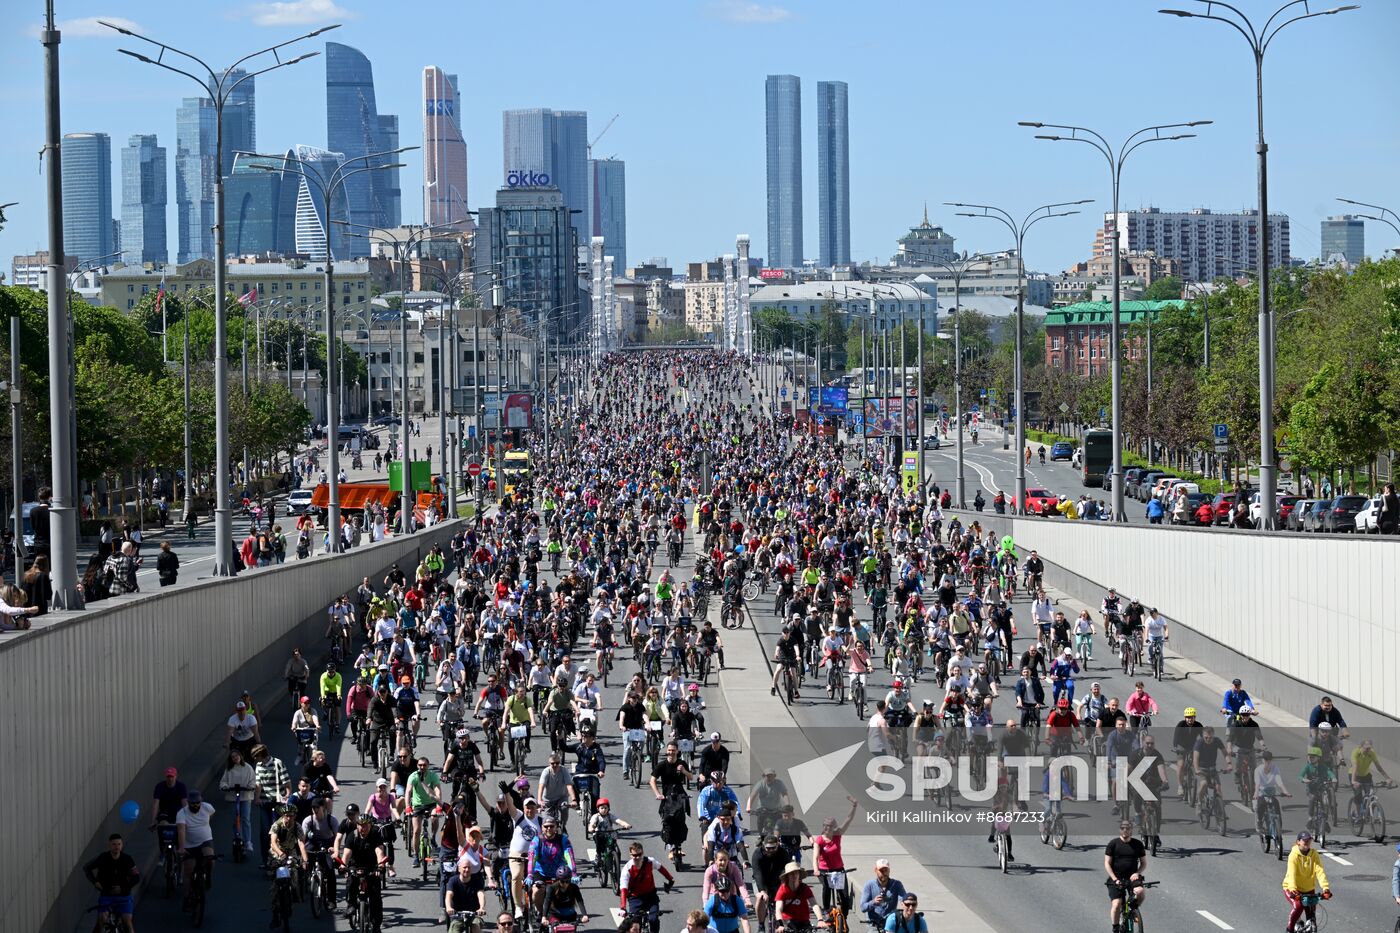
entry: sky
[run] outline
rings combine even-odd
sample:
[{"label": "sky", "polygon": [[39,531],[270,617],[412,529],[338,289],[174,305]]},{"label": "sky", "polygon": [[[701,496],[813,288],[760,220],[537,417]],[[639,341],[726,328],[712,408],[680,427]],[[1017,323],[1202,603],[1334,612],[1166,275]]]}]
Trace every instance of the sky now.
[{"label": "sky", "polygon": [[[1237,211],[1257,204],[1253,59],[1241,35],[1223,24],[1160,15],[1161,0],[773,0],[606,0],[596,3],[417,0],[411,4],[340,0],[240,3],[212,0],[55,0],[62,29],[62,131],[104,131],[112,137],[114,214],[120,215],[120,150],[132,133],[155,133],[167,151],[171,259],[175,250],[175,108],[198,89],[186,79],[119,54],[118,47],[144,48],[95,24],[107,18],[199,55],[214,66],[330,23],[344,24],[327,38],[359,48],[373,63],[379,112],[400,115],[401,146],[421,143],[421,70],[432,63],[460,76],[472,207],[491,205],[502,178],[501,111],[525,106],[588,111],[591,136],[620,114],[593,153],[627,161],[628,259],[666,258],[675,266],[734,251],[736,234],[750,233],[755,256],[767,256],[764,85],[767,74],[792,73],[802,78],[805,253],[818,254],[815,82],[841,79],[849,84],[852,259],[889,261],[897,239],[927,211],[971,252],[1007,248],[1010,234],[998,223],[954,216],[946,201],[985,202],[1024,216],[1041,204],[1094,197],[1082,214],[1039,223],[1026,238],[1027,265],[1055,273],[1090,255],[1094,232],[1112,201],[1108,165],[1086,145],[1038,141],[1017,120],[1086,125],[1117,141],[1145,125],[1211,119],[1195,139],[1144,146],[1130,157],[1123,172],[1121,207]],[[1294,24],[1271,47],[1264,65],[1271,210],[1291,215],[1293,255],[1317,257],[1320,219],[1343,211],[1337,196],[1400,208],[1399,1],[1364,0],[1360,10]],[[37,155],[43,143],[43,57],[37,30],[42,3],[7,9],[8,28],[0,32],[1,202],[17,201],[0,236],[0,262],[46,244],[44,188]],[[326,142],[323,56],[257,79],[257,143],[264,152]],[[405,222],[421,221],[421,155],[411,152],[401,178]],[[1400,245],[1400,236],[1369,222],[1367,253]],[[1234,0],[1260,22],[1283,0]],[[1196,0],[1166,0],[1170,6],[1200,7]]]}]

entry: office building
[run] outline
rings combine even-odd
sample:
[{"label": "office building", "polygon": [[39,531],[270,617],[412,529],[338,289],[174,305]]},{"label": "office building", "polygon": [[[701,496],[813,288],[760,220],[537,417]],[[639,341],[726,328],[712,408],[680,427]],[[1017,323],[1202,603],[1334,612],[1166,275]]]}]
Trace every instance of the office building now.
[{"label": "office building", "polygon": [[185,98],[177,111],[176,134],[177,263],[187,263],[194,259],[213,257],[214,188],[216,132],[216,113],[212,101],[207,98]]},{"label": "office building", "polygon": [[1365,258],[1365,223],[1363,219],[1350,215],[1338,215],[1321,221],[1321,243],[1320,258],[1323,263],[1333,263],[1339,260],[1350,265],[1357,265]]},{"label": "office building", "polygon": [[[292,176],[297,182],[294,222],[295,253],[323,261],[327,255],[326,230],[329,225],[331,249],[335,257],[353,258],[369,255],[369,230],[348,229],[341,223],[353,214],[347,185],[338,185],[328,215],[322,189],[330,187],[333,176],[343,161],[342,154],[302,144],[296,146],[291,153],[300,163],[301,175]],[[308,175],[320,182],[308,180]]]},{"label": "office building", "polygon": [[[47,250],[38,250],[33,254],[12,256],[11,273],[8,284],[15,287],[24,287],[37,290],[45,290],[49,254]],[[77,261],[71,256],[67,256],[65,272],[71,274],[77,268]]]},{"label": "office building", "polygon": [[768,257],[773,268],[801,268],[803,261],[803,228],[801,117],[800,78],[792,75],[769,75],[766,81],[766,148]]},{"label": "office building", "polygon": [[[357,49],[329,41],[326,45],[326,82],[327,150],[341,154],[344,161],[359,159],[351,168],[377,164],[393,164],[397,157],[369,160],[361,157],[395,148],[386,144],[385,133],[389,128],[377,110],[372,67],[367,57]],[[379,228],[397,225],[399,218],[394,216],[401,201],[396,170],[361,172],[348,179],[345,186],[350,212],[349,221],[365,228]],[[345,244],[351,256],[368,256],[368,243],[362,239],[352,238]],[[395,119],[393,128],[396,139],[397,123]]]},{"label": "office building", "polygon": [[[1119,230],[1119,251],[1152,252],[1161,259],[1180,262],[1182,277],[1187,281],[1208,281],[1237,274],[1240,270],[1257,268],[1259,256],[1258,213],[1251,210],[1229,214],[1219,214],[1207,209],[1195,209],[1188,212],[1164,212],[1154,206],[1144,209],[1105,215],[1106,230]],[[1268,220],[1267,244],[1269,268],[1287,268],[1290,264],[1289,218],[1283,214],[1271,214]],[[1095,257],[1111,251],[1111,240],[1107,238],[1101,249],[1096,243]]]},{"label": "office building", "polygon": [[562,193],[554,187],[504,187],[497,191],[495,206],[481,209],[472,250],[476,291],[487,293],[494,280],[503,283],[507,306],[519,312],[530,325],[549,314],[551,333],[568,333],[589,317],[589,296],[579,288],[578,259],[581,244]]},{"label": "office building", "polygon": [[296,214],[302,179],[293,171],[282,170],[298,166],[283,161],[277,171],[267,171],[253,167],[241,159],[225,182],[226,254],[233,257],[272,254],[292,255],[298,252],[296,237]]},{"label": "office building", "polygon": [[626,270],[626,215],[625,162],[620,159],[589,159],[589,207],[592,220],[592,236],[601,236],[604,240],[605,255],[614,256],[614,269]]},{"label": "office building", "polygon": [[62,180],[64,240],[64,252],[81,263],[108,257],[117,250],[113,235],[112,174],[110,138],[106,133],[70,133],[63,136]]},{"label": "office building", "polygon": [[878,284],[858,281],[813,281],[791,285],[764,285],[753,291],[750,297],[751,314],[756,315],[764,308],[775,308],[783,311],[799,321],[818,318],[826,306],[832,305],[852,323],[859,321],[873,321],[875,327],[896,327],[902,320],[916,325],[921,315],[927,332],[936,332],[939,299],[912,284],[891,282]]},{"label": "office building", "polygon": [[460,99],[456,75],[448,75],[436,66],[427,66],[423,72],[423,215],[427,225],[439,225],[461,221],[469,229],[473,223],[468,213],[468,171],[467,148],[461,128]]},{"label": "office building", "polygon": [[[1075,303],[1049,312],[1044,319],[1046,366],[1069,371],[1085,377],[1108,373],[1111,367],[1110,340],[1113,313],[1111,301]],[[1127,328],[1134,324],[1155,320],[1164,309],[1184,306],[1183,300],[1165,301],[1121,301],[1120,306],[1120,327]],[[1125,359],[1138,360],[1145,354],[1145,339],[1129,331],[1135,336],[1125,336]]]},{"label": "office building", "polygon": [[[384,223],[389,226],[399,226],[402,222],[402,197],[399,168],[387,168],[372,174],[377,177],[381,192],[380,199],[384,209]],[[378,116],[379,128],[379,143],[382,151],[389,152],[399,148],[399,119],[397,115],[382,114]],[[395,156],[390,160],[386,160],[383,164],[390,165],[397,164],[400,156]]]},{"label": "office building", "polygon": [[167,203],[167,171],[166,150],[159,146],[156,135],[131,135],[121,154],[122,199],[121,216],[121,243],[122,261],[129,265],[151,262],[165,263],[168,259],[166,209]]},{"label": "office building", "polygon": [[236,68],[222,73],[223,85],[227,97],[223,110],[223,125],[222,169],[226,179],[233,171],[235,166],[235,152],[257,152],[256,125],[255,77],[249,77],[244,69]]},{"label": "office building", "polygon": [[848,111],[848,85],[840,81],[818,81],[817,89],[818,180],[819,192],[819,265],[824,268],[850,263],[849,136]]},{"label": "office building", "polygon": [[955,238],[945,232],[941,226],[931,224],[928,217],[927,205],[925,205],[922,222],[918,225],[910,228],[909,232],[897,240],[897,251],[892,262],[897,266],[911,267],[925,265],[932,261],[950,262],[956,257]]},{"label": "office building", "polygon": [[569,215],[581,246],[590,241],[593,225],[590,211],[587,120],[586,111],[554,111],[540,108],[507,110],[503,114],[503,156],[504,184],[508,187],[552,186],[560,191],[566,208],[580,213]]}]

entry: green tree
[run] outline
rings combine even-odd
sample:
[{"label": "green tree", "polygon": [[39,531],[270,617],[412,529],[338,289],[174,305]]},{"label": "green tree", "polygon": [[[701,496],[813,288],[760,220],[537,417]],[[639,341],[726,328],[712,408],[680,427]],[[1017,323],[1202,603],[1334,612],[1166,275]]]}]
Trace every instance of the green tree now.
[{"label": "green tree", "polygon": [[755,338],[760,347],[791,347],[796,329],[796,324],[792,316],[786,309],[769,306],[760,309],[752,315]]},{"label": "green tree", "polygon": [[1183,283],[1179,276],[1165,276],[1152,282],[1143,292],[1142,299],[1151,301],[1181,299],[1183,291]]}]

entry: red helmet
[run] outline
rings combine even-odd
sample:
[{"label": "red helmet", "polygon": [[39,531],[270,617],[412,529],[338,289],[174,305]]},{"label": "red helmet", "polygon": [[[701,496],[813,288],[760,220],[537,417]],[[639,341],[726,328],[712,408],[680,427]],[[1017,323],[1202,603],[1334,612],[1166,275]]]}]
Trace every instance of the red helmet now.
[{"label": "red helmet", "polygon": [[903,687],[905,682],[900,678],[896,678],[893,682],[893,686],[895,689],[899,689]]},{"label": "red helmet", "polygon": [[1069,697],[1061,696],[1057,702],[1057,707],[1063,709],[1068,709],[1070,705]]}]

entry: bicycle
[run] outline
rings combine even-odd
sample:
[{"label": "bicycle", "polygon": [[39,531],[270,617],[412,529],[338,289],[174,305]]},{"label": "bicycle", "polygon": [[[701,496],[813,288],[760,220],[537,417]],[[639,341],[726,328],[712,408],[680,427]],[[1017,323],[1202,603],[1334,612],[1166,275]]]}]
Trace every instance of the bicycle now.
[{"label": "bicycle", "polygon": [[662,740],[662,735],[664,728],[664,723],[660,720],[648,720],[645,728],[646,734],[646,760],[654,764],[661,760]]},{"label": "bicycle", "polygon": [[1265,792],[1261,794],[1260,843],[1264,854],[1274,850],[1278,861],[1283,861],[1287,855],[1282,835],[1282,825],[1281,806],[1275,793]]},{"label": "bicycle", "polygon": [[866,718],[866,704],[867,700],[865,680],[866,674],[851,672],[850,677],[850,697],[855,708],[858,719],[863,722]]},{"label": "bicycle", "polygon": [[[429,862],[437,862],[431,825],[434,821],[434,805],[415,806],[411,812],[411,817],[418,819],[418,830],[416,835],[412,835],[409,849],[409,853],[419,865],[423,882],[428,880]],[[412,826],[412,820],[405,816],[405,835],[408,839]]]},{"label": "bicycle", "polygon": [[614,833],[604,832],[594,836],[595,850],[594,866],[601,888],[611,888],[614,894],[619,894],[620,884],[621,855]]},{"label": "bicycle", "polygon": [[298,730],[298,763],[304,765],[309,763],[316,749],[316,734],[314,729],[306,728]]},{"label": "bicycle", "polygon": [[999,866],[1002,873],[1006,874],[1011,863],[1010,854],[1010,822],[1003,820],[997,820],[994,826],[995,836],[995,844]]},{"label": "bicycle", "polygon": [[205,916],[207,893],[210,883],[208,863],[212,860],[222,859],[221,855],[206,856],[199,850],[187,852],[185,857],[195,861],[191,877],[190,888],[186,908],[190,914],[192,924],[196,927],[201,927]]},{"label": "bicycle", "polygon": [[[1304,914],[1294,926],[1295,933],[1317,933],[1325,924],[1325,910],[1322,922],[1317,919],[1317,910],[1324,897],[1314,891],[1300,896],[1300,901],[1304,909]],[[1400,926],[1400,920],[1397,920],[1397,926]]]},{"label": "bicycle", "polygon": [[[1360,801],[1353,800],[1348,809],[1348,816],[1356,836],[1367,836],[1378,842],[1383,842],[1386,834],[1386,819],[1384,811],[1375,794],[1375,784],[1363,787]],[[1387,782],[1379,786],[1390,788],[1395,786],[1395,782]],[[1363,833],[1368,827],[1371,832]]]},{"label": "bicycle", "polygon": [[1062,850],[1067,841],[1067,825],[1063,817],[1062,806],[1062,800],[1050,799],[1047,803],[1047,810],[1040,826],[1040,836],[1043,844],[1052,844],[1056,850]]},{"label": "bicycle", "polygon": [[1163,679],[1164,673],[1165,643],[1166,639],[1149,639],[1149,662],[1154,678],[1159,682]]},{"label": "bicycle", "polygon": [[1224,806],[1223,796],[1218,785],[1218,773],[1213,769],[1204,771],[1205,785],[1201,790],[1197,807],[1198,819],[1203,829],[1209,831],[1213,823],[1217,823],[1221,837],[1227,834],[1228,816]]},{"label": "bicycle", "polygon": [[274,878],[271,899],[272,924],[274,928],[279,926],[286,930],[290,930],[290,922],[294,896],[294,871],[292,858],[285,858],[275,861]]},{"label": "bicycle", "polygon": [[524,774],[527,749],[529,727],[525,724],[514,724],[509,727],[508,734],[508,750],[510,762],[515,774]]},{"label": "bicycle", "polygon": [[1319,848],[1325,848],[1331,827],[1330,816],[1332,809],[1331,798],[1332,790],[1329,784],[1324,783],[1319,786],[1315,784],[1309,786],[1309,809],[1308,828],[1314,835]]},{"label": "bicycle", "polygon": [[[1135,893],[1134,887],[1130,884],[1123,887],[1124,894],[1121,918],[1122,922],[1121,933],[1142,933],[1145,929],[1139,908],[1139,902]],[[1144,888],[1156,887],[1161,882],[1149,882],[1143,881],[1140,886]]]},{"label": "bicycle", "polygon": [[478,716],[482,721],[482,726],[489,763],[489,770],[497,770],[500,759],[500,717],[498,713],[487,711]]},{"label": "bicycle", "polygon": [[99,912],[99,933],[125,933],[125,926],[115,909],[105,908],[99,904],[87,909],[87,913]]},{"label": "bicycle", "polygon": [[179,855],[177,847],[177,828],[175,824],[161,820],[154,829],[158,833],[162,871],[164,877],[166,898],[173,897],[179,881]]},{"label": "bicycle", "polygon": [[374,921],[370,892],[374,877],[378,876],[378,871],[358,868],[347,868],[352,884],[356,886],[356,905],[350,917],[351,929],[360,933],[370,933],[378,928]]},{"label": "bicycle", "polygon": [[627,730],[625,737],[624,764],[624,771],[631,780],[634,787],[640,788],[642,783],[642,760],[644,756],[644,744],[646,740],[646,731],[642,729]]},{"label": "bicycle", "polygon": [[324,913],[328,914],[334,912],[335,902],[325,874],[324,860],[328,853],[324,850],[310,849],[307,854],[311,862],[304,874],[304,881],[306,889],[306,896],[313,918],[318,918]]},{"label": "bicycle", "polygon": [[784,659],[782,663],[782,670],[780,678],[782,686],[778,692],[787,706],[793,704],[799,697],[799,675],[797,671],[798,663],[797,659]]},{"label": "bicycle", "polygon": [[1118,639],[1117,649],[1119,654],[1122,671],[1128,677],[1134,676],[1138,660],[1136,647],[1132,638],[1124,636]]},{"label": "bicycle", "polygon": [[1239,748],[1237,752],[1238,759],[1235,765],[1235,783],[1240,795],[1240,801],[1247,806],[1252,802],[1255,788],[1254,783],[1255,755],[1253,749]]},{"label": "bicycle", "polygon": [[1142,800],[1138,817],[1139,826],[1144,844],[1153,856],[1157,855],[1159,848],[1159,836],[1161,828],[1161,805],[1159,800]]},{"label": "bicycle", "polygon": [[325,724],[332,736],[339,734],[340,728],[341,698],[337,695],[330,695],[321,697],[321,702]]},{"label": "bicycle", "polygon": [[846,682],[842,672],[833,659],[829,666],[827,682],[828,692],[839,705],[844,705],[846,698]]}]

